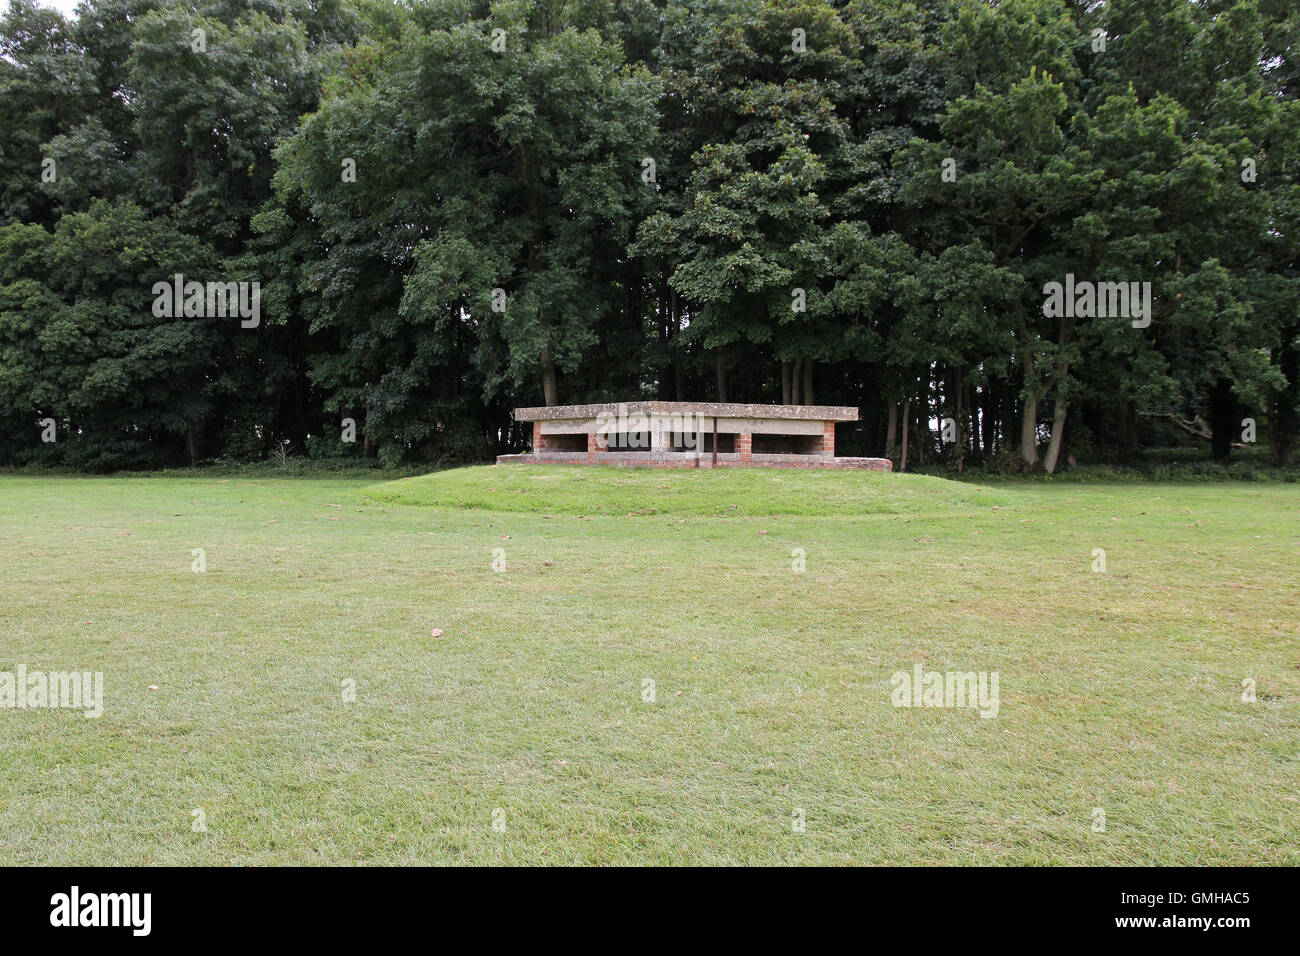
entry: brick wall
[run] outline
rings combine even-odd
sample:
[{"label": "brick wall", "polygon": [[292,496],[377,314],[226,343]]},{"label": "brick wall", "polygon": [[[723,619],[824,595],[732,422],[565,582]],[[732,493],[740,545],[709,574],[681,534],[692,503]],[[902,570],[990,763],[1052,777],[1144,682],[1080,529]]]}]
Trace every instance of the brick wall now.
[{"label": "brick wall", "polygon": [[[819,455],[801,456],[760,454],[747,461],[738,460],[738,455],[727,456],[727,460],[719,459],[719,467],[758,467],[792,469],[853,469],[892,472],[892,463],[887,459],[857,458],[836,458]],[[592,461],[592,457],[569,453],[561,455],[548,454],[538,455],[534,453],[497,456],[497,463],[535,463],[585,465]],[[656,461],[637,455],[635,459],[621,460],[605,460],[605,464],[621,467],[679,468],[710,468],[711,458],[705,455],[697,462],[693,460]]]}]

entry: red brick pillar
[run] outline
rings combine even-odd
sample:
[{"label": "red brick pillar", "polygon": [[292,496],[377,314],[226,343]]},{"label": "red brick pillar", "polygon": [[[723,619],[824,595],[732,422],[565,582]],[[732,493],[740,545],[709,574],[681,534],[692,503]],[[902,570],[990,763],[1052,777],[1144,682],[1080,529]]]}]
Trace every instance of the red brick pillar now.
[{"label": "red brick pillar", "polygon": [[835,453],[835,421],[826,421],[824,424],[824,433],[822,447],[822,453],[828,457],[834,457]]},{"label": "red brick pillar", "polygon": [[533,422],[532,443],[532,449],[535,454],[541,452],[544,446],[543,442],[543,438],[541,433],[540,422]]},{"label": "red brick pillar", "polygon": [[752,457],[752,434],[737,434],[735,442],[736,446],[736,450],[739,454],[741,464],[747,464],[751,463]]},{"label": "red brick pillar", "polygon": [[602,440],[603,436],[593,432],[587,434],[587,459],[588,463],[594,463],[597,452],[606,450],[606,447]]}]

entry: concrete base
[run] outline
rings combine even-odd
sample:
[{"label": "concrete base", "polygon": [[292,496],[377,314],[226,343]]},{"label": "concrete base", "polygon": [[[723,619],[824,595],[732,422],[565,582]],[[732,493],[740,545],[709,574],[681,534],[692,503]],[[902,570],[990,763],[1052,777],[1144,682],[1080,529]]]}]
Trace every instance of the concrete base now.
[{"label": "concrete base", "polygon": [[[580,465],[601,464],[625,467],[678,468],[712,468],[712,455],[670,452],[652,453],[598,451],[591,455],[580,452],[549,452],[503,455],[496,458],[497,464],[561,464]],[[717,467],[762,467],[820,469],[850,469],[892,472],[892,463],[889,459],[856,457],[839,457],[819,455],[775,454],[750,455],[748,461],[741,461],[741,455],[719,453]]]}]

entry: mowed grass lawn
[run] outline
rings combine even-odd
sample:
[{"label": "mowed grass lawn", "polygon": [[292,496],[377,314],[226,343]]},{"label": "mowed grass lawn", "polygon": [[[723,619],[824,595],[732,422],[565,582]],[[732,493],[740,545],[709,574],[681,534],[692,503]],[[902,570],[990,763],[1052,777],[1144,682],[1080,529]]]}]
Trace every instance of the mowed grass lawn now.
[{"label": "mowed grass lawn", "polygon": [[[103,671],[106,712],[96,720],[69,710],[0,710],[0,863],[9,864],[725,864],[1297,864],[1300,827],[1300,484],[963,485],[920,477],[856,473],[627,471],[501,466],[447,472],[385,485],[346,479],[0,477],[0,669]],[[893,707],[890,676],[919,662],[928,670],[998,672],[1000,712]],[[193,548],[206,551],[206,573],[192,572]],[[1106,573],[1092,571],[1094,548],[1105,549]],[[1242,701],[1244,679],[1255,680],[1256,702]],[[795,548],[806,553],[806,572],[793,571]]]}]

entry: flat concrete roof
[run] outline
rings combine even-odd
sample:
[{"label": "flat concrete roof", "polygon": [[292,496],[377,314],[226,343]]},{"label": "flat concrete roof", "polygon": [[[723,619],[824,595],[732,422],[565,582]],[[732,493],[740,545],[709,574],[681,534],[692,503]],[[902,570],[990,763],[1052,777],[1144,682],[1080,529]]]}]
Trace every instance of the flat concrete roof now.
[{"label": "flat concrete roof", "polygon": [[514,417],[517,421],[546,421],[595,418],[622,414],[661,415],[694,415],[729,419],[733,418],[832,421],[858,421],[860,411],[855,407],[808,405],[775,405],[726,403],[642,401],[636,402],[515,408]]}]

